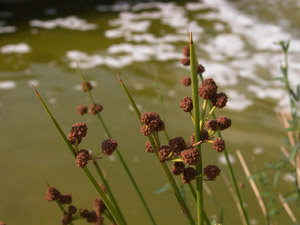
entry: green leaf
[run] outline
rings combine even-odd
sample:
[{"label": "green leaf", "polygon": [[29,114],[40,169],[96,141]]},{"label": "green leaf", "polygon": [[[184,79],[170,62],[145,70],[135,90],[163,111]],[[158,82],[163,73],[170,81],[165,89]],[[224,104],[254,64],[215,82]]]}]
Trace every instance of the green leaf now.
[{"label": "green leaf", "polygon": [[297,191],[294,192],[287,197],[285,199],[286,202],[290,202],[295,200],[299,198],[299,195]]},{"label": "green leaf", "polygon": [[273,181],[273,187],[276,188],[277,186],[280,173],[280,169],[279,171],[276,171]]},{"label": "green leaf", "polygon": [[165,185],[154,191],[156,192],[153,193],[157,194],[161,194],[169,190],[170,186],[169,183],[165,183],[167,184],[163,184]]},{"label": "green leaf", "polygon": [[292,149],[289,157],[290,159],[294,159],[298,151],[300,143],[297,143]]},{"label": "green leaf", "polygon": [[277,80],[284,81],[285,77],[277,77],[272,80]]}]

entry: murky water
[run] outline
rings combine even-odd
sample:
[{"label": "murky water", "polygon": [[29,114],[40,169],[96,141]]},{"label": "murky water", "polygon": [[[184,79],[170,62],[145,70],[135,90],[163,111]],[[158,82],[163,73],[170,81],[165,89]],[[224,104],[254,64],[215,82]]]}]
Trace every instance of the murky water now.
[{"label": "murky water", "polygon": [[[48,203],[44,198],[47,181],[64,192],[73,193],[74,204],[92,209],[92,201],[97,195],[82,173],[76,166],[68,150],[44,112],[28,83],[34,83],[45,98],[55,116],[66,133],[73,123],[81,121],[87,122],[89,130],[83,146],[97,152],[105,135],[96,118],[88,115],[81,118],[76,111],[77,104],[89,104],[86,94],[79,91],[80,77],[74,68],[76,59],[87,76],[96,86],[93,91],[97,101],[104,106],[103,116],[110,128],[113,135],[119,142],[120,148],[147,200],[159,224],[187,224],[169,190],[160,195],[154,192],[164,186],[166,181],[153,155],[145,154],[144,143],[145,139],[140,135],[138,123],[115,77],[116,70],[120,73],[143,111],[163,111],[169,135],[173,137],[181,135],[188,139],[193,130],[188,116],[180,111],[179,102],[183,96],[191,95],[191,88],[183,88],[180,81],[189,72],[179,64],[181,50],[187,39],[187,29],[193,32],[199,60],[206,68],[205,76],[214,78],[229,98],[228,108],[219,113],[232,117],[233,127],[224,133],[239,181],[247,181],[235,156],[235,149],[241,149],[249,165],[253,165],[253,155],[258,168],[262,167],[265,161],[276,161],[280,155],[279,147],[283,133],[273,109],[285,106],[285,94],[281,84],[272,78],[279,77],[279,66],[282,60],[280,49],[273,43],[281,39],[291,39],[291,77],[293,85],[299,83],[300,38],[297,20],[300,4],[295,0],[244,1],[204,0],[200,2],[156,2],[132,3],[120,2],[112,5],[98,4],[64,6],[29,3],[12,6],[0,6],[0,119],[1,123],[0,136],[0,219],[10,224],[58,224],[61,214],[55,204]],[[113,156],[100,162],[130,225],[150,223],[117,158]],[[221,178],[209,184],[214,193],[214,197],[225,211],[225,224],[241,224],[236,208],[226,185]],[[264,224],[264,219],[250,188],[247,184],[242,193],[253,224]],[[208,148],[204,152],[205,164],[218,164],[228,176],[223,157]],[[206,194],[206,209],[209,215],[216,214],[217,208]],[[163,108],[157,98],[157,86],[163,98]],[[278,219],[280,224],[289,219],[283,214]],[[289,180],[281,180],[281,189],[288,184]],[[188,196],[189,206],[194,207],[193,203]]]}]

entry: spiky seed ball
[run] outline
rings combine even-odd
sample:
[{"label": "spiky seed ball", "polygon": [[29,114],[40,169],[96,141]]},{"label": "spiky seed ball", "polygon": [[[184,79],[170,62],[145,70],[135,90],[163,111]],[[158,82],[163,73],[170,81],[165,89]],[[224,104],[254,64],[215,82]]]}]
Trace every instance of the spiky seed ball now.
[{"label": "spiky seed ball", "polygon": [[208,165],[208,166],[204,168],[204,173],[208,179],[209,180],[215,180],[215,178],[219,175],[221,171],[218,166],[214,165]]},{"label": "spiky seed ball", "polygon": [[218,129],[218,124],[217,120],[213,119],[215,120],[211,120],[206,123],[206,125],[207,129],[215,131]]},{"label": "spiky seed ball", "polygon": [[59,199],[61,195],[59,191],[54,187],[48,187],[47,190],[45,198],[50,202],[52,201],[59,200]]},{"label": "spiky seed ball", "polygon": [[184,139],[180,136],[181,137],[175,137],[177,138],[170,139],[169,144],[171,150],[175,156],[179,156],[181,151],[187,148],[187,145]]},{"label": "spiky seed ball", "polygon": [[88,109],[87,106],[83,106],[79,105],[77,108],[78,112],[80,115],[85,115],[83,114],[87,113]]},{"label": "spiky seed ball", "polygon": [[151,135],[152,131],[151,133],[151,130],[148,126],[144,124],[141,128],[140,130],[142,134],[142,135],[147,136]]},{"label": "spiky seed ball", "polygon": [[194,168],[190,167],[187,167],[189,168],[184,169],[184,171],[182,175],[182,182],[185,184],[190,183],[196,175],[196,170]]},{"label": "spiky seed ball", "polygon": [[147,141],[145,144],[146,148],[146,152],[151,153],[153,153],[154,152],[151,146],[150,142]]},{"label": "spiky seed ball", "polygon": [[211,99],[212,105],[215,106],[217,107],[215,108],[223,108],[225,107],[228,100],[228,98],[226,94],[222,92],[221,92],[217,94],[212,98]]},{"label": "spiky seed ball", "polygon": [[81,168],[83,168],[87,165],[89,160],[90,160],[90,155],[89,151],[85,149],[81,149],[77,154],[76,158],[76,162],[75,160],[77,166]]},{"label": "spiky seed ball", "polygon": [[213,149],[214,149],[218,152],[223,152],[225,148],[225,142],[224,140],[220,138],[216,138],[213,142]]},{"label": "spiky seed ball", "polygon": [[100,112],[102,111],[103,107],[101,104],[94,104],[96,105],[92,104],[90,106],[90,113],[91,115],[95,115]]},{"label": "spiky seed ball", "polygon": [[145,125],[146,125],[151,129],[155,131],[160,131],[164,130],[164,122],[163,122],[158,114],[154,112],[145,112],[141,117],[141,122]]},{"label": "spiky seed ball", "polygon": [[158,131],[164,131],[165,130],[165,126],[163,121],[161,120],[160,120],[157,125],[154,129],[154,131],[160,132]]},{"label": "spiky seed ball", "polygon": [[77,210],[76,206],[72,205],[71,204],[68,208],[68,212],[72,214],[76,214]]},{"label": "spiky seed ball", "polygon": [[63,215],[62,220],[62,225],[68,225],[72,220],[72,215],[73,214],[67,213]]},{"label": "spiky seed ball", "polygon": [[86,221],[89,223],[93,223],[97,222],[98,218],[95,212],[96,211],[90,211],[87,217],[86,216]]},{"label": "spiky seed ball", "polygon": [[105,155],[110,155],[114,152],[118,145],[118,142],[111,138],[107,139],[102,142],[102,150]]},{"label": "spiky seed ball", "polygon": [[185,97],[181,100],[180,105],[181,109],[185,112],[191,112],[193,109],[193,100],[189,97]]},{"label": "spiky seed ball", "polygon": [[85,138],[88,129],[86,124],[84,122],[81,122],[73,124],[71,129],[67,137],[68,140],[73,146],[76,142],[76,138],[78,141],[79,144],[84,136]]},{"label": "spiky seed ball", "polygon": [[102,199],[94,199],[93,205],[94,207],[94,209],[97,215],[98,216],[102,215],[102,213],[106,210],[106,206]]},{"label": "spiky seed ball", "polygon": [[72,202],[72,195],[70,194],[64,194],[66,195],[61,195],[59,200],[60,204],[64,204],[62,205],[67,204],[71,204]]},{"label": "spiky seed ball", "polygon": [[181,64],[185,66],[189,66],[190,64],[190,59],[187,57],[180,59]]},{"label": "spiky seed ball", "polygon": [[85,93],[87,91],[86,87],[87,86],[88,90],[92,90],[93,86],[92,85],[88,80],[86,83],[86,86],[85,86],[84,82],[80,85],[82,85],[82,89]]},{"label": "spiky seed ball", "polygon": [[201,73],[205,72],[205,69],[203,65],[199,64],[197,64],[196,69],[196,70],[198,74],[203,74]]},{"label": "spiky seed ball", "polygon": [[188,45],[187,45],[183,48],[182,53],[185,57],[189,57],[190,55],[190,49]]},{"label": "spiky seed ball", "polygon": [[199,162],[200,156],[200,155],[199,151],[195,148],[188,148],[190,149],[183,150],[181,153],[181,157],[185,162],[188,165],[195,165]]},{"label": "spiky seed ball", "polygon": [[217,122],[220,129],[220,130],[224,130],[230,127],[231,125],[231,119],[229,117],[223,116],[221,116],[217,118]]},{"label": "spiky seed ball", "polygon": [[82,207],[79,211],[80,214],[82,218],[87,218],[89,214],[89,211],[87,209],[83,208]]},{"label": "spiky seed ball", "polygon": [[198,92],[200,97],[201,97],[206,100],[211,99],[216,95],[218,87],[213,79],[209,78],[207,78],[202,84],[199,88]]},{"label": "spiky seed ball", "polygon": [[189,77],[184,77],[181,81],[181,83],[185,86],[190,86],[191,84],[191,78]]},{"label": "spiky seed ball", "polygon": [[[206,129],[202,129],[201,133],[200,134],[200,140],[202,141],[207,140],[209,139],[209,135],[207,130]],[[190,140],[194,145],[195,141],[195,135],[194,132],[190,138]]]},{"label": "spiky seed ball", "polygon": [[183,173],[185,166],[185,164],[181,162],[175,162],[172,166],[172,173],[175,175],[181,175],[179,174]]},{"label": "spiky seed ball", "polygon": [[162,145],[159,149],[159,158],[161,162],[165,162],[165,161],[170,159],[169,156],[171,152],[171,151],[168,145]]}]

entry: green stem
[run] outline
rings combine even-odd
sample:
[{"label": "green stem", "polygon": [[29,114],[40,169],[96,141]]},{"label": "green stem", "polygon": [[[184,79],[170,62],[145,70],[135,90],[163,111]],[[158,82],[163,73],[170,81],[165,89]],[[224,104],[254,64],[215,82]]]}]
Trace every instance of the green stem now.
[{"label": "green stem", "polygon": [[[227,165],[228,166],[235,189],[235,191],[239,201],[241,209],[242,209],[244,217],[246,221],[247,225],[250,225],[247,213],[244,206],[239,189],[237,183],[236,179],[231,163],[229,159],[228,153],[226,149],[224,149],[223,153],[224,153]],[[209,103],[209,108],[212,110],[213,107],[210,101]],[[216,119],[215,113],[213,111],[212,115],[213,119]],[[221,132],[219,131],[217,132],[219,137],[222,138]],[[201,76],[200,74],[200,78],[203,83],[204,81],[202,74]]]},{"label": "green stem", "polygon": [[[105,194],[101,189],[95,179],[87,168],[86,167],[82,169],[98,193],[99,194],[106,205],[106,206],[111,213],[115,220],[119,225],[125,225],[126,223],[122,220],[120,216],[112,205],[108,198],[107,198]],[[76,157],[76,153],[73,147],[68,140],[66,136],[52,114],[39,93],[34,87],[35,86],[32,86],[38,98],[43,106],[45,110],[48,114],[50,118],[54,124],[56,128],[62,137],[69,148],[75,159]]]},{"label": "green stem", "polygon": [[96,170],[98,173],[104,185],[110,200],[111,200],[115,207],[118,212],[122,218],[124,218],[118,204],[117,203],[115,199],[113,194],[112,193],[111,189],[106,179],[103,174],[102,170],[101,169],[96,161],[93,161],[93,162],[95,166]]},{"label": "green stem", "polygon": [[[190,182],[188,185],[188,187],[190,192],[196,204],[197,204],[197,199],[196,192],[194,188]],[[204,218],[206,225],[210,225],[210,222],[205,211],[204,212]]]},{"label": "green stem", "polygon": [[[189,209],[188,209],[187,205],[184,200],[176,183],[168,167],[165,162],[160,162],[158,154],[158,149],[152,137],[151,136],[147,136],[153,150],[159,163],[160,164],[164,174],[166,177],[181,208],[186,217],[191,225],[195,225],[195,224]],[[132,107],[133,108],[139,122],[140,123],[141,114],[138,108],[137,107],[135,102],[124,83],[119,76],[120,75],[117,75],[120,82],[120,84]]]},{"label": "green stem", "polygon": [[209,113],[206,118],[204,124],[206,124],[206,121],[207,123],[210,117],[214,112],[216,108],[216,106],[214,106],[210,109]]},{"label": "green stem", "polygon": [[[121,163],[125,170],[128,176],[138,195],[149,217],[153,225],[156,225],[155,219],[154,218],[147,203],[140,190],[134,178],[125,161],[118,148],[115,150],[121,162]],[[110,138],[112,138],[112,136],[109,130],[99,112],[96,113],[97,117],[105,131],[106,135]],[[84,76],[79,67],[77,67],[81,78],[86,87],[87,92],[89,96],[90,100],[94,105],[96,104],[92,95],[86,84],[86,80]]]},{"label": "green stem", "polygon": [[[197,75],[196,66],[197,65],[194,47],[192,38],[192,34],[190,34],[190,56],[191,74],[192,86],[193,108],[194,121],[195,137],[195,143],[199,142],[200,140],[200,134],[201,130],[199,125],[200,119],[199,101],[198,90],[198,79]],[[197,201],[197,223],[198,225],[202,225],[204,224],[203,213],[203,186],[202,181],[201,179],[196,181],[197,187],[196,191]],[[197,149],[199,150],[200,155],[200,159],[197,165],[196,166],[197,175],[202,173],[202,162],[201,149],[201,145],[197,145]],[[202,117],[204,117],[205,112],[203,112]]]}]

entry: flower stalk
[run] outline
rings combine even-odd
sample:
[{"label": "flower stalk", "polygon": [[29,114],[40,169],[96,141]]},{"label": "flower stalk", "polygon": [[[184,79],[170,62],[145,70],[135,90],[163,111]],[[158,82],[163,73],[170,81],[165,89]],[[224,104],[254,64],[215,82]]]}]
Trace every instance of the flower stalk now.
[{"label": "flower stalk", "polygon": [[[125,161],[123,157],[118,148],[116,148],[116,152],[120,160],[122,165],[124,168],[129,178],[145,209],[153,225],[156,225],[155,219],[154,218],[147,203],[140,190],[134,178]],[[91,92],[87,86],[86,80],[77,63],[77,68],[84,85],[85,85],[86,91],[88,94],[90,100],[93,105],[96,105],[96,103],[91,93]],[[106,134],[109,138],[112,138],[112,136],[102,117],[99,112],[96,112],[97,117],[104,130]],[[98,172],[97,168],[96,169]]]},{"label": "flower stalk", "polygon": [[[111,214],[114,218],[118,225],[126,225],[126,223],[120,216],[106,195],[102,190],[93,176],[88,169],[89,168],[84,167],[83,170],[85,174],[100,196],[104,202]],[[69,148],[74,157],[75,159],[76,157],[76,152],[70,143],[56,120],[53,115],[50,111],[43,99],[39,93],[33,85],[31,85],[35,92],[40,102],[58,131],[65,142]]]},{"label": "flower stalk", "polygon": [[[152,136],[147,136],[158,161],[167,179],[180,206],[190,225],[195,225],[195,223],[193,219],[189,209],[182,195],[181,194],[179,189],[168,167],[165,162],[161,162],[158,155],[158,146],[154,143],[159,141],[154,139]],[[141,123],[140,118],[141,120],[141,114],[135,102],[130,93],[118,74],[117,75],[121,86],[131,105],[136,115],[139,122]]]}]

